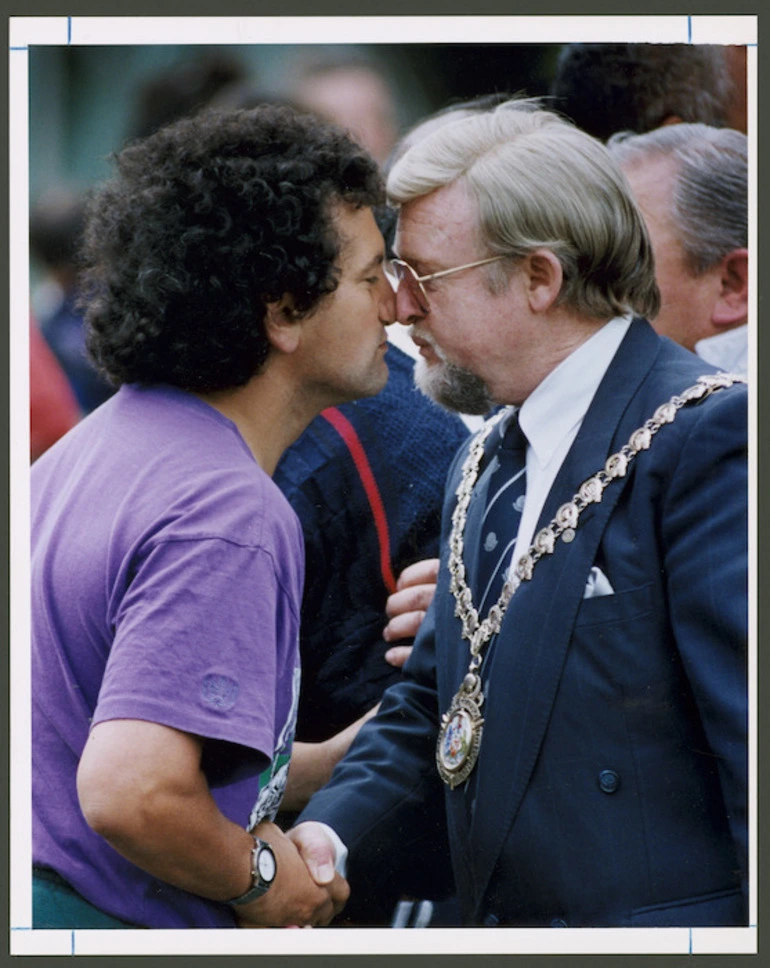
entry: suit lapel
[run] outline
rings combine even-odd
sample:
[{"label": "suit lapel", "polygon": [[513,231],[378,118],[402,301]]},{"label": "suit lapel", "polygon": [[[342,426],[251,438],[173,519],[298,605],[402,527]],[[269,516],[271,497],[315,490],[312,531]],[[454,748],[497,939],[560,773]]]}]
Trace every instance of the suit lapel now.
[{"label": "suit lapel", "polygon": [[[584,510],[573,543],[559,541],[553,555],[538,562],[532,581],[521,586],[510,605],[497,643],[488,657],[484,731],[476,778],[477,794],[469,847],[473,858],[476,904],[480,903],[494,867],[523,798],[544,737],[570,641],[573,625],[603,531],[626,482],[620,479],[607,488],[601,502]],[[636,320],[626,335],[595,396],[544,505],[539,527],[546,526],[559,506],[572,498],[581,483],[602,468],[606,459],[617,447],[618,426],[650,368],[661,344],[648,324]]]},{"label": "suit lapel", "polygon": [[586,414],[574,443],[567,455],[545,502],[537,527],[542,528],[550,522],[561,504],[571,499],[580,484],[598,471],[611,451],[614,436],[628,407],[647,375],[660,348],[660,339],[644,320],[635,320],[630,328],[597,391]]}]

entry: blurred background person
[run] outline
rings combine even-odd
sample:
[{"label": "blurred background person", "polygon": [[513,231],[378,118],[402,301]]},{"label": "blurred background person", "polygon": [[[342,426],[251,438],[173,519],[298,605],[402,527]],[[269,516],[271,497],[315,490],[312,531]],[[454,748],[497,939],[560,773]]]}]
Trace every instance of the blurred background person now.
[{"label": "blurred background person", "polygon": [[45,341],[34,320],[30,320],[29,335],[30,381],[30,461],[34,461],[77,423],[80,415],[76,399],[67,379],[58,362]]},{"label": "blurred background person", "polygon": [[661,294],[661,311],[653,321],[653,328],[703,357],[708,362],[745,376],[748,365],[748,319],[749,297],[748,262],[747,136],[735,130],[699,124],[677,124],[639,135],[624,133],[613,136],[607,146],[621,166],[645,218],[655,255],[656,277]]},{"label": "blurred background person", "polygon": [[731,82],[732,88],[728,109],[725,115],[725,125],[746,134],[748,130],[748,93],[747,70],[747,50],[746,46],[728,45],[722,48]]},{"label": "blurred background person", "polygon": [[138,88],[130,114],[129,131],[131,137],[141,138],[176,120],[194,113],[210,104],[219,93],[231,86],[244,83],[251,75],[239,59],[222,50],[203,51],[197,58],[170,64],[146,76]]},{"label": "blurred background person", "polygon": [[288,91],[290,99],[298,105],[336,122],[348,130],[359,143],[368,150],[380,164],[384,164],[399,134],[398,111],[394,90],[384,71],[371,60],[360,56],[335,55],[317,55],[300,64]]},{"label": "blurred background person", "polygon": [[301,519],[305,538],[306,582],[302,610],[301,637],[303,677],[298,718],[297,739],[312,742],[326,741],[371,709],[388,686],[400,679],[400,668],[390,664],[385,655],[391,645],[383,637],[388,596],[396,591],[397,576],[416,561],[437,556],[443,486],[452,457],[469,432],[460,418],[436,407],[414,387],[412,358],[391,343],[386,354],[389,371],[388,384],[378,396],[325,411],[286,453],[273,477]]},{"label": "blurred background person", "polygon": [[254,84],[265,96],[291,100],[305,68],[313,61],[357,63],[383,77],[395,111],[396,130],[387,136],[391,141],[421,119],[455,99],[467,99],[495,91],[525,89],[530,96],[546,94],[560,46],[556,44],[467,43],[399,43],[314,45],[270,44],[187,45],[165,44],[97,46],[32,46],[29,51],[30,136],[30,193],[32,200],[63,182],[81,189],[109,175],[108,156],[129,139],[214,99],[225,87],[240,83]]},{"label": "blurred background person", "polygon": [[74,191],[59,189],[43,196],[32,209],[30,215],[30,252],[42,271],[44,282],[37,290],[33,302],[35,313],[43,335],[69,382],[82,415],[88,413],[114,393],[113,387],[102,377],[86,354],[82,315],[78,303],[78,280],[77,251],[83,230],[84,214],[84,199]]},{"label": "blurred background person", "polygon": [[561,49],[550,91],[553,109],[568,117],[581,129],[605,142],[616,131],[643,133],[664,125],[680,122],[701,122],[714,126],[735,126],[746,132],[746,49],[712,45],[631,43],[626,44],[574,43],[566,45]]}]

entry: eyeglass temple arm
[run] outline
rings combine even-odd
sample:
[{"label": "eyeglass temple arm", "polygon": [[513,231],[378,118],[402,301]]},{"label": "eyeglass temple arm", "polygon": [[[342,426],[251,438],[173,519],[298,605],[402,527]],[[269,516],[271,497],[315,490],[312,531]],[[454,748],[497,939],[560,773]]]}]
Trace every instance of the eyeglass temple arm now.
[{"label": "eyeglass temple arm", "polygon": [[[443,270],[420,277],[415,274],[416,280],[421,283],[445,276],[462,270],[480,266],[502,259],[504,255],[497,255],[493,257],[490,257],[467,264]],[[404,260],[397,260],[402,262]]]}]

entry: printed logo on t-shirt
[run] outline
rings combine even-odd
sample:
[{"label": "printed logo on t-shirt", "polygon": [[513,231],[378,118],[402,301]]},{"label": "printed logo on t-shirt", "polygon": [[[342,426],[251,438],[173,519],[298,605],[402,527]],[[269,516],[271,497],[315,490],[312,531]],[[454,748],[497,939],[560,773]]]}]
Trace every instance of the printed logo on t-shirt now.
[{"label": "printed logo on t-shirt", "polygon": [[204,703],[217,709],[224,711],[232,709],[235,704],[239,691],[239,686],[237,681],[230,677],[222,674],[209,673],[201,680],[201,698]]},{"label": "printed logo on t-shirt", "polygon": [[278,738],[272,762],[259,776],[259,795],[249,818],[248,829],[251,829],[265,819],[274,820],[285,791],[298,710],[301,669],[298,665],[294,671],[292,683],[292,702],[289,714]]}]

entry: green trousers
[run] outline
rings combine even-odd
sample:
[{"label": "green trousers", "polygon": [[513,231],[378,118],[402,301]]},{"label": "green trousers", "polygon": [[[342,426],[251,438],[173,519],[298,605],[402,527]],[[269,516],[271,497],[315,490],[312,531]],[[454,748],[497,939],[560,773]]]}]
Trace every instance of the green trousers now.
[{"label": "green trousers", "polygon": [[33,867],[33,929],[89,929],[132,928],[136,926],[113,917],[95,907],[70,886],[59,874],[49,868]]}]

